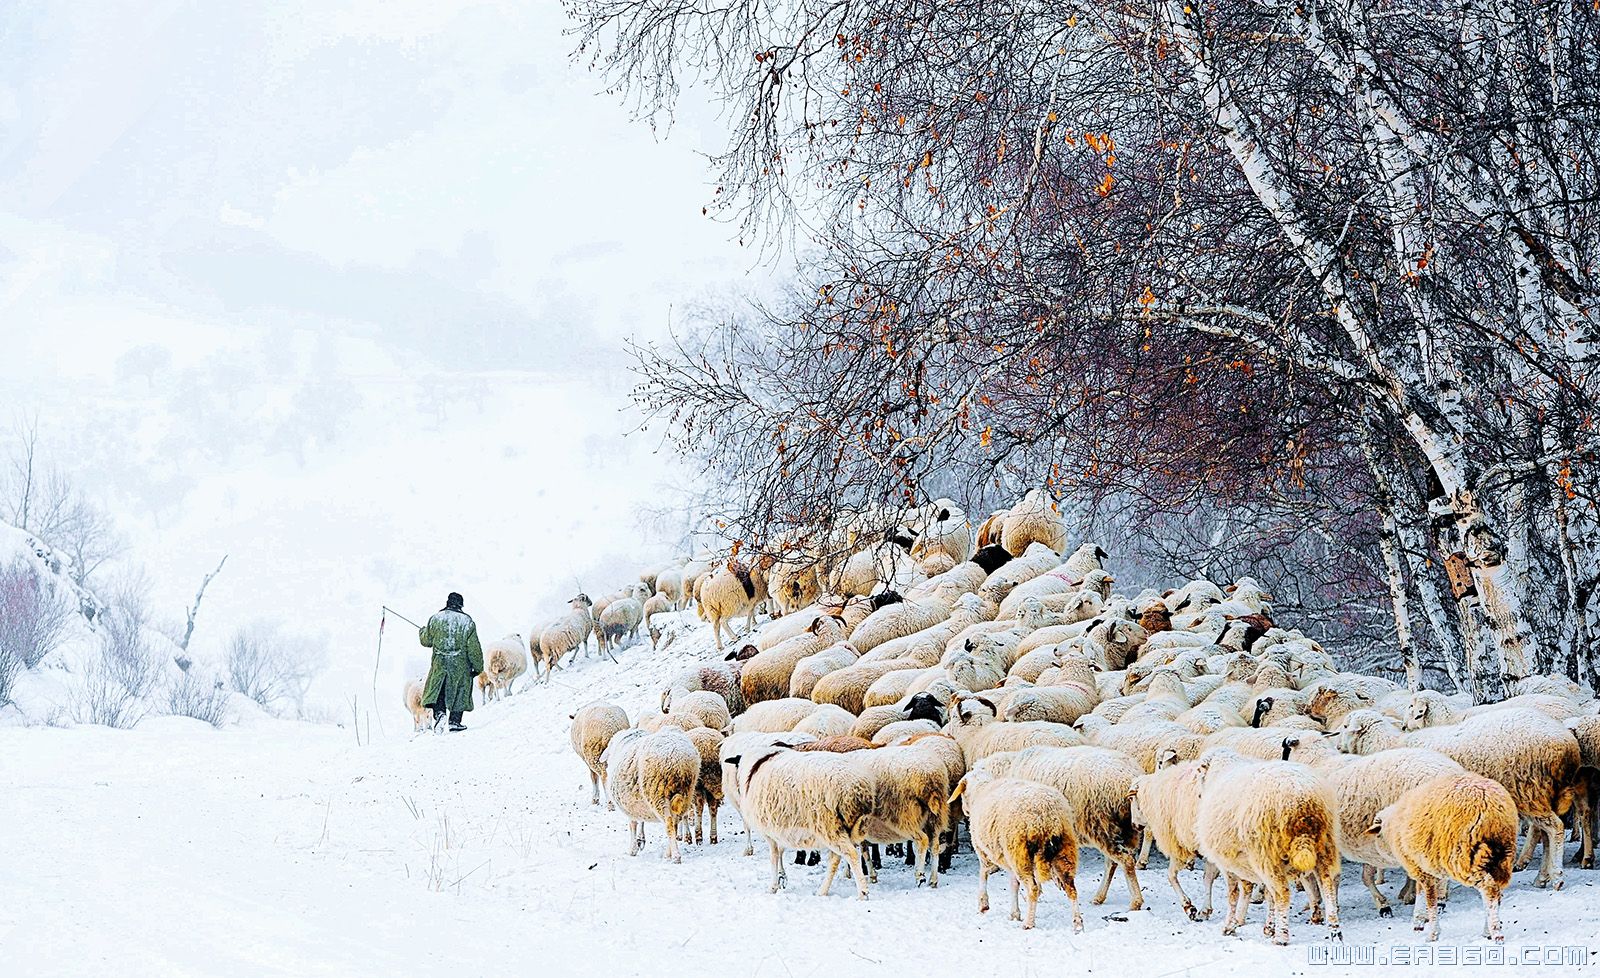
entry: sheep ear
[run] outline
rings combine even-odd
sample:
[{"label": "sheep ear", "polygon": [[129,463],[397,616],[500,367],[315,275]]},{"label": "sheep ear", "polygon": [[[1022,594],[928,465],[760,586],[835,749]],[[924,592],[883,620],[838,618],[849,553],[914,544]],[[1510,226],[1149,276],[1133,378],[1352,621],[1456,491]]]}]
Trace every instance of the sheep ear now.
[{"label": "sheep ear", "polygon": [[1381,834],[1382,828],[1382,821],[1381,816],[1375,818],[1371,825],[1366,829],[1366,833],[1370,835],[1376,835]]},{"label": "sheep ear", "polygon": [[948,803],[953,804],[957,801],[966,790],[968,783],[968,779],[964,775],[948,799]]},{"label": "sheep ear", "polygon": [[974,696],[973,699],[987,707],[991,711],[998,717],[998,709],[996,704],[989,699],[982,696]]},{"label": "sheep ear", "polygon": [[576,715],[577,714],[573,713],[569,715],[569,720],[575,720]]},{"label": "sheep ear", "polygon": [[1158,759],[1157,766],[1158,769],[1174,765],[1178,762],[1178,755],[1176,750],[1168,748],[1161,753]]},{"label": "sheep ear", "polygon": [[737,767],[742,758],[742,755],[735,755],[725,758],[723,762]]}]

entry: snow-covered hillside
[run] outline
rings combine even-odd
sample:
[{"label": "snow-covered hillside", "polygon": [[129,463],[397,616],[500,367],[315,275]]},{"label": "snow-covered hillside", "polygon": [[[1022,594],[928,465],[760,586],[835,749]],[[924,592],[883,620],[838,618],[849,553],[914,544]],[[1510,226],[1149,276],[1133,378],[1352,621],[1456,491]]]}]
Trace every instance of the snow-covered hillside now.
[{"label": "snow-covered hillside", "polygon": [[[413,736],[396,690],[367,745],[346,729],[258,718],[219,731],[188,720],[152,719],[128,730],[0,728],[0,811],[6,842],[0,873],[0,971],[34,977],[108,971],[130,978],[174,974],[383,976],[424,973],[474,975],[875,975],[904,971],[936,975],[1303,973],[1327,946],[1322,929],[1295,915],[1291,947],[1273,948],[1260,936],[1260,908],[1238,938],[1221,937],[1219,920],[1189,923],[1174,902],[1159,855],[1143,877],[1147,909],[1129,914],[1120,880],[1105,907],[1085,906],[1086,932],[1073,936],[1060,891],[1046,894],[1032,933],[1005,918],[1007,879],[991,879],[995,911],[976,913],[976,860],[965,848],[937,890],[918,888],[903,867],[887,865],[865,904],[845,885],[825,899],[814,895],[823,868],[790,868],[790,889],[770,896],[765,857],[742,857],[737,815],[724,808],[720,845],[687,847],[681,866],[664,861],[661,827],[651,825],[644,854],[629,858],[624,817],[589,805],[589,781],[568,740],[568,713],[592,699],[612,699],[634,715],[658,701],[660,683],[686,662],[712,657],[707,629],[685,614],[685,636],[657,655],[644,642],[620,654],[621,664],[584,659],[553,681],[469,714],[466,734]],[[1509,956],[1528,946],[1593,945],[1600,925],[1597,873],[1574,869],[1558,894],[1532,888],[1533,870],[1518,874],[1502,907]],[[1347,947],[1391,956],[1417,946],[1406,913],[1379,920],[1355,872],[1346,871],[1342,901]],[[1476,895],[1457,888],[1443,920],[1442,946],[1480,944],[1481,908]],[[1103,869],[1098,855],[1084,851],[1078,881],[1087,898]]]}]

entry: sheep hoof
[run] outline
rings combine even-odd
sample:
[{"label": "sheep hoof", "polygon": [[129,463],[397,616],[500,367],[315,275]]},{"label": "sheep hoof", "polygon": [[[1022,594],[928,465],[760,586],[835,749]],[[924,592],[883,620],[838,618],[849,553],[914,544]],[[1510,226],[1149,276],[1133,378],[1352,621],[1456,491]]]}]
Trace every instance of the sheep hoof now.
[{"label": "sheep hoof", "polygon": [[1425,928],[1425,924],[1418,922],[1413,925],[1413,930],[1416,932],[1422,932]]},{"label": "sheep hoof", "polygon": [[1183,909],[1188,917],[1191,921],[1199,921],[1201,916],[1197,908],[1191,904],[1185,904]]},{"label": "sheep hoof", "polygon": [[1551,883],[1551,889],[1554,891],[1558,891],[1562,889],[1565,881],[1560,877],[1556,877]]},{"label": "sheep hoof", "polygon": [[1083,933],[1083,923],[1081,915],[1075,915],[1073,923],[1073,933]]},{"label": "sheep hoof", "polygon": [[1286,946],[1290,943],[1288,938],[1286,936],[1282,937],[1275,937],[1271,940],[1273,944],[1281,946]]},{"label": "sheep hoof", "polygon": [[1091,899],[1091,904],[1096,906],[1101,905],[1105,902],[1106,897],[1098,895]]},{"label": "sheep hoof", "polygon": [[1329,940],[1343,943],[1344,938],[1341,930],[1336,925],[1330,929],[1328,936]]},{"label": "sheep hoof", "polygon": [[1379,916],[1383,918],[1389,918],[1393,916],[1392,908],[1388,906],[1379,907]]},{"label": "sheep hoof", "polygon": [[1014,911],[1010,914],[1008,919],[1013,920],[1021,920],[1022,918],[1020,912]]}]

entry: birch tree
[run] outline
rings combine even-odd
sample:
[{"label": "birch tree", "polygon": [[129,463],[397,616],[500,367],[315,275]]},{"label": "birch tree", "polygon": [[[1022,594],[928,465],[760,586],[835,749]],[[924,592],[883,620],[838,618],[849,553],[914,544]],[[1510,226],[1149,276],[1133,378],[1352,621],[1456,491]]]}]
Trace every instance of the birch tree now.
[{"label": "birch tree", "polygon": [[[1595,283],[1600,117],[1600,23],[1587,4],[1268,2],[1047,3],[1042,0],[723,0],[568,0],[581,51],[645,117],[665,121],[683,84],[723,98],[729,134],[710,210],[752,241],[811,240],[818,250],[792,305],[740,323],[715,322],[678,349],[641,350],[641,400],[686,448],[741,476],[729,522],[754,535],[818,517],[825,505],[919,498],[934,475],[964,465],[969,484],[1011,476],[1069,498],[1112,477],[1159,501],[1225,476],[1227,504],[1244,502],[1237,477],[1255,464],[1259,494],[1338,511],[1355,484],[1366,494],[1355,528],[1370,532],[1397,630],[1410,643],[1413,600],[1445,655],[1460,654],[1480,699],[1537,669],[1594,679],[1600,552],[1595,494]],[[1446,559],[1465,571],[1445,587]]]}]

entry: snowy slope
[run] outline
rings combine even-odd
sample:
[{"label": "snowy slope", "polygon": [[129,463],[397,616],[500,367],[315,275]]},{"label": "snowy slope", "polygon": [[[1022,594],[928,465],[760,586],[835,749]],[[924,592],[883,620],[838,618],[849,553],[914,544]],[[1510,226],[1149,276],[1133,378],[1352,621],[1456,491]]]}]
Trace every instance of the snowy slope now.
[{"label": "snowy slope", "polygon": [[[964,850],[938,890],[917,889],[903,867],[887,865],[866,904],[845,884],[826,899],[814,895],[822,868],[790,868],[790,890],[769,896],[766,858],[742,858],[737,815],[724,808],[719,846],[687,847],[681,866],[664,861],[660,826],[650,826],[645,853],[629,858],[623,817],[588,805],[588,777],[568,744],[568,713],[594,698],[612,699],[634,714],[656,702],[661,682],[686,662],[713,656],[702,625],[658,655],[642,643],[621,654],[621,665],[583,659],[552,682],[472,712],[465,735],[414,737],[396,696],[385,704],[384,734],[359,747],[351,731],[267,719],[218,732],[189,721],[149,720],[129,733],[95,729],[0,729],[0,824],[7,828],[0,868],[0,960],[3,973],[65,977],[114,966],[120,975],[267,975],[392,976],[444,970],[451,975],[880,975],[890,968],[929,975],[1304,973],[1324,930],[1293,918],[1293,946],[1275,949],[1260,936],[1260,909],[1238,939],[1220,936],[1220,919],[1190,924],[1175,905],[1159,855],[1143,876],[1148,909],[1129,915],[1120,880],[1105,907],[1085,906],[1086,933],[1071,935],[1066,901],[1058,891],[1044,897],[1033,933],[1006,919],[1008,879],[991,878],[993,912],[977,915],[975,860]],[[1595,945],[1600,919],[1596,873],[1571,868],[1566,890],[1553,894],[1531,888],[1532,870],[1518,875],[1502,909],[1510,954],[1527,945]],[[1348,947],[1414,943],[1407,918],[1377,919],[1355,872],[1346,872],[1343,903]],[[1476,944],[1483,917],[1476,895],[1458,889],[1443,920],[1443,943]],[[1084,852],[1078,883],[1087,898],[1103,869],[1098,856]]]}]

